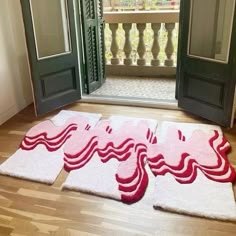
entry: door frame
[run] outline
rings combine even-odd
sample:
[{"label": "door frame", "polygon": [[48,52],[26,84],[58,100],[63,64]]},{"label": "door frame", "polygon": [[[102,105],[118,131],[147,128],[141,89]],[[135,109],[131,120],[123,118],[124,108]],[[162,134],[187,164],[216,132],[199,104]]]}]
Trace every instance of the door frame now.
[{"label": "door frame", "polygon": [[[77,45],[78,57],[78,62],[80,78],[81,97],[82,100],[84,95],[84,94],[86,91],[86,86],[85,88],[87,77],[86,79],[85,66],[85,53],[83,37],[82,22],[82,17],[80,0],[73,0],[74,2],[75,20]],[[82,54],[82,60],[80,60],[79,55],[80,54]]]}]

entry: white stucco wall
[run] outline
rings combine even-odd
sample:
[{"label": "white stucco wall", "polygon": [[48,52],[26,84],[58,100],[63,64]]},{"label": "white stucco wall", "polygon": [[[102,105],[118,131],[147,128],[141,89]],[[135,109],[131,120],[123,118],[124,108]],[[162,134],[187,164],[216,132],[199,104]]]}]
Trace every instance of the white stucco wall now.
[{"label": "white stucco wall", "polygon": [[4,123],[4,122],[24,108],[32,102],[32,94],[30,80],[30,74],[28,62],[27,52],[22,15],[21,11],[20,0],[8,1],[10,0],[1,0],[0,13],[0,124]]}]

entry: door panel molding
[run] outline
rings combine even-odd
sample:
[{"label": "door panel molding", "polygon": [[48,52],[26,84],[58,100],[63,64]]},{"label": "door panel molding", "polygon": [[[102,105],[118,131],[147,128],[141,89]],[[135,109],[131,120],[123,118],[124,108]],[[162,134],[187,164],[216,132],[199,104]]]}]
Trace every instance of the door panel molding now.
[{"label": "door panel molding", "polygon": [[[202,77],[198,77],[194,75],[186,73],[184,75],[184,96],[187,98],[194,99],[199,102],[202,102],[210,106],[214,106],[219,108],[223,108],[224,101],[224,97],[225,83],[223,82],[215,81],[213,82],[212,80]],[[211,96],[209,96],[209,91],[211,91]]]}]

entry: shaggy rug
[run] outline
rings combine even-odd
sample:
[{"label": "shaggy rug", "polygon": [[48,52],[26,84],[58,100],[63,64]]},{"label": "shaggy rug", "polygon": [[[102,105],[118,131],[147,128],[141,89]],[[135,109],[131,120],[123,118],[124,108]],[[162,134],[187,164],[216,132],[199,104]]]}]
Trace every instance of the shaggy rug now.
[{"label": "shaggy rug", "polygon": [[236,207],[232,183],[235,179],[235,171],[228,161],[226,154],[230,147],[229,143],[223,136],[221,129],[217,126],[208,125],[188,124],[169,122],[164,122],[158,127],[157,136],[159,137],[158,144],[153,145],[148,151],[148,163],[152,173],[156,176],[154,200],[154,207],[187,214],[201,216],[218,219],[229,220],[236,220]]},{"label": "shaggy rug", "polygon": [[94,126],[102,116],[100,114],[86,113],[70,111],[65,111],[63,110],[50,120],[43,121],[29,130],[23,139],[18,150],[2,164],[0,166],[0,174],[7,175],[49,184],[53,183],[62,169],[64,164],[63,157],[63,148],[68,139],[71,137],[76,130],[87,129]]},{"label": "shaggy rug", "polygon": [[[146,152],[149,144],[156,142],[156,138],[154,134],[158,122],[154,120],[129,118],[118,116],[113,116],[108,120],[100,120],[93,130],[77,130],[73,136],[66,144],[64,148],[64,153],[65,169],[71,172],[63,185],[63,188],[87,192],[106,197],[108,197],[128,203],[133,203],[141,199],[145,192],[148,182],[148,176],[145,168],[146,162]],[[83,139],[79,139],[82,135]]]},{"label": "shaggy rug", "polygon": [[42,122],[30,129],[22,141],[18,150],[6,161],[0,165],[0,174],[8,175],[40,182],[51,184],[55,181],[63,166],[69,173],[62,187],[67,189],[89,193],[118,200],[127,203],[135,203],[144,196],[150,179],[155,179],[151,184],[154,188],[153,201],[148,198],[150,202],[156,209],[160,208],[171,211],[210,218],[225,220],[236,220],[236,207],[232,183],[236,177],[235,171],[227,159],[227,153],[230,149],[230,145],[223,135],[220,127],[211,125],[168,122],[159,122],[155,120],[116,116],[112,116],[107,120],[100,120],[101,115],[97,114],[66,111],[62,111],[50,120]]}]

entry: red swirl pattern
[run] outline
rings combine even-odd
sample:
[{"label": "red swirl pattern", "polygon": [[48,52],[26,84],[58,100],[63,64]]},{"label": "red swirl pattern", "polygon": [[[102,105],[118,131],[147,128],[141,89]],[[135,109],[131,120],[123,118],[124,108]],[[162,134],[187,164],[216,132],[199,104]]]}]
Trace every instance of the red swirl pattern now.
[{"label": "red swirl pattern", "polygon": [[46,121],[39,124],[43,131],[38,134],[34,135],[26,135],[23,139],[20,145],[21,150],[25,150],[29,151],[32,150],[41,144],[45,146],[49,152],[52,152],[57,150],[62,147],[63,144],[71,137],[73,132],[78,129],[77,128],[77,124],[70,124],[68,125],[64,128],[58,129],[58,131],[54,136],[50,136],[50,131],[54,130],[55,126],[50,122]]},{"label": "red swirl pattern", "polygon": [[[146,142],[156,143],[157,140],[153,133],[145,123],[138,128],[134,127],[130,129],[130,137],[123,136],[125,130],[121,129],[117,132],[115,132],[108,126],[103,126],[101,123],[98,127],[83,133],[84,140],[79,142],[75,135],[67,144],[64,149],[64,168],[68,171],[79,169],[86,165],[94,156],[96,152],[102,162],[106,163],[113,158],[117,159],[120,162],[119,167],[115,176],[118,184],[118,188],[121,194],[121,201],[128,203],[132,203],[141,199],[145,192],[148,182],[148,176],[145,169],[147,148]],[[134,165],[134,169],[132,172],[129,168],[129,162],[132,161]],[[72,150],[71,145],[77,140],[77,147]],[[120,168],[125,174],[124,178],[119,171]],[[137,141],[141,139],[144,143]],[[103,141],[107,139],[107,143]],[[79,133],[77,137],[80,137]]]},{"label": "red swirl pattern", "polygon": [[136,202],[142,198],[145,192],[146,188],[148,184],[148,176],[145,167],[146,153],[147,149],[146,145],[142,144],[137,144],[135,147],[136,162],[136,166],[135,170],[132,175],[129,176],[125,178],[122,178],[119,174],[118,172],[116,175],[116,179],[119,185],[119,189],[121,193],[121,199],[123,202],[130,203]]},{"label": "red swirl pattern", "polygon": [[[103,164],[114,158],[119,162],[119,166],[115,176],[122,201],[128,203],[136,202],[142,198],[146,190],[148,183],[148,176],[145,168],[146,160],[154,176],[163,176],[168,173],[172,175],[180,184],[186,184],[194,182],[197,177],[197,173],[199,169],[208,179],[218,182],[233,182],[236,178],[236,174],[234,169],[230,164],[226,155],[230,148],[230,145],[224,137],[220,136],[218,131],[214,131],[214,135],[210,137],[203,132],[193,132],[192,137],[188,139],[183,135],[181,131],[174,128],[170,130],[164,143],[158,143],[157,138],[146,122],[139,122],[136,126],[132,126],[129,122],[124,124],[119,130],[115,131],[110,127],[108,121],[100,121],[96,127],[92,129],[85,119],[80,118],[80,122],[69,121],[63,126],[55,126],[51,121],[45,121],[34,127],[28,132],[20,144],[20,149],[28,151],[32,150],[41,144],[45,146],[49,152],[56,151],[64,145],[64,167],[66,171],[76,170],[84,167],[97,154]],[[206,149],[203,155],[195,149]]]},{"label": "red swirl pattern", "polygon": [[[221,142],[216,146],[215,143],[220,137],[218,131],[214,131],[214,135],[209,141],[210,146],[214,152],[217,159],[217,164],[213,165],[203,165],[197,162],[194,156],[187,152],[183,152],[180,158],[178,165],[171,165],[166,163],[164,154],[159,153],[152,157],[148,157],[148,164],[152,171],[155,176],[162,175],[162,176],[168,173],[172,174],[176,180],[180,183],[184,184],[191,183],[196,179],[197,175],[197,171],[198,169],[208,178],[214,181],[219,182],[232,182],[236,179],[236,174],[234,168],[232,167],[227,159],[227,155],[226,154],[230,148],[230,146],[226,139],[223,136]],[[185,137],[181,135],[181,132],[179,132],[179,139],[185,143]]]},{"label": "red swirl pattern", "polygon": [[64,166],[65,170],[69,172],[69,171],[81,168],[88,163],[95,153],[97,152],[102,162],[104,163],[108,162],[111,158],[115,158],[120,161],[124,161],[126,160],[130,157],[131,153],[131,149],[133,148],[134,144],[132,139],[127,139],[120,144],[117,145],[112,142],[110,142],[103,148],[99,149],[98,146],[98,137],[94,136],[89,141],[86,145],[86,146],[81,149],[83,150],[81,150],[75,154],[69,154],[71,153],[64,152]]}]

